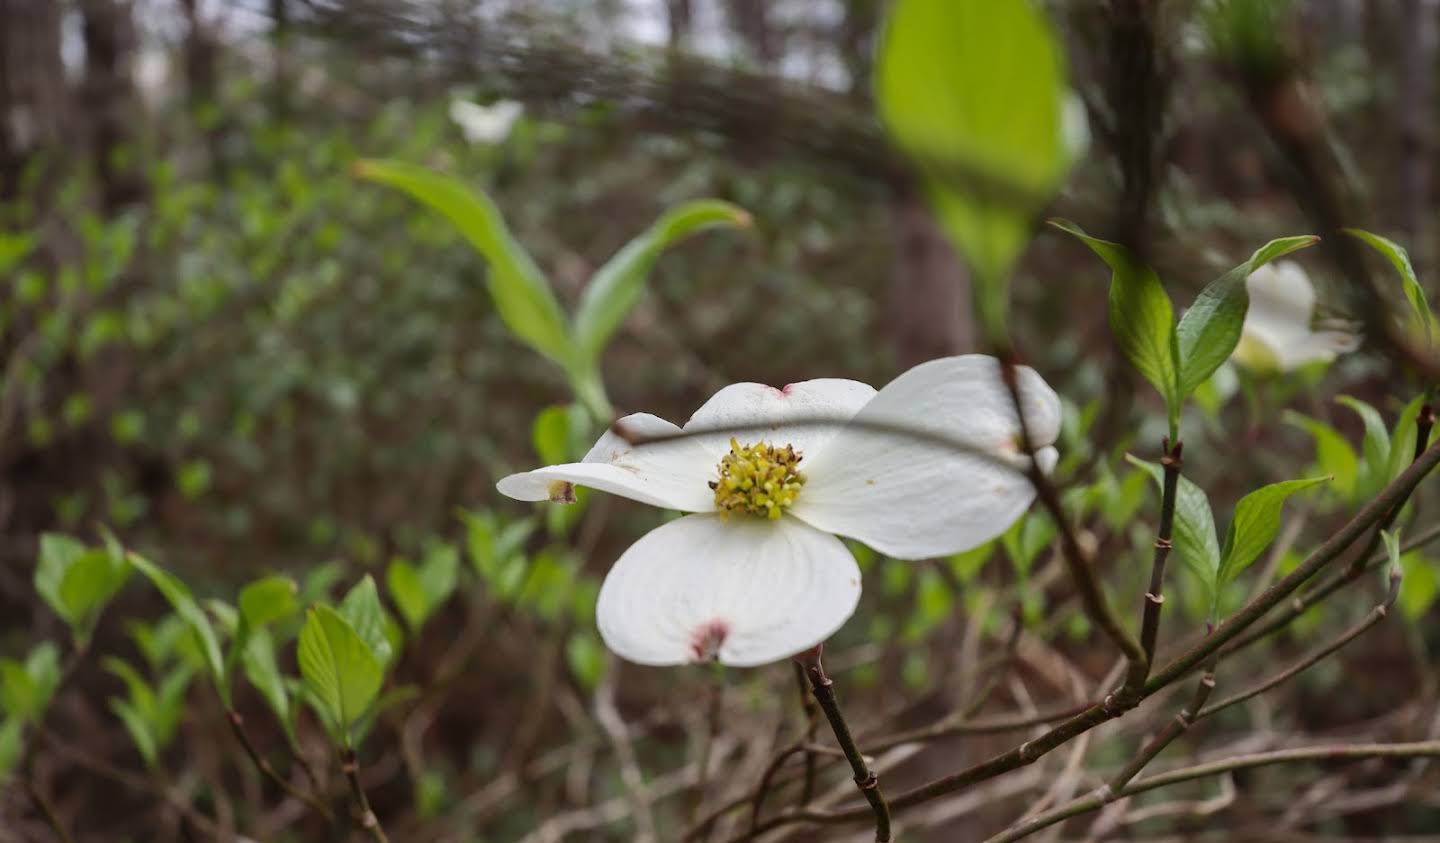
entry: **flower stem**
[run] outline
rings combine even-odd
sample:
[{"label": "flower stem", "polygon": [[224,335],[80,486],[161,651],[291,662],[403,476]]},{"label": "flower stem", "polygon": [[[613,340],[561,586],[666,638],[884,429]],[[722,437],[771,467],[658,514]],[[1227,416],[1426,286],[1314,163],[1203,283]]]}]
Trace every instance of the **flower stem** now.
[{"label": "flower stem", "polygon": [[1164,601],[1163,582],[1167,560],[1173,548],[1173,527],[1178,483],[1183,464],[1182,456],[1183,442],[1166,439],[1163,445],[1165,452],[1161,459],[1163,475],[1160,517],[1153,552],[1151,578],[1142,617],[1140,644],[1145,657],[1143,662],[1132,661],[1126,680],[1126,687],[1133,690],[1142,686],[1153,663],[1161,613]]},{"label": "flower stem", "polygon": [[878,776],[871,770],[856,744],[837,701],[832,682],[825,673],[821,661],[823,644],[796,657],[803,667],[813,695],[830,724],[841,749],[852,768],[855,783],[870,805],[875,817],[876,843],[887,843],[891,840],[890,811],[879,785]]},{"label": "flower stem", "polygon": [[359,810],[358,824],[368,833],[376,843],[389,843],[389,840],[370,804],[360,780],[360,769],[358,759],[354,750],[349,747],[341,752],[342,769],[349,783],[353,802]]}]

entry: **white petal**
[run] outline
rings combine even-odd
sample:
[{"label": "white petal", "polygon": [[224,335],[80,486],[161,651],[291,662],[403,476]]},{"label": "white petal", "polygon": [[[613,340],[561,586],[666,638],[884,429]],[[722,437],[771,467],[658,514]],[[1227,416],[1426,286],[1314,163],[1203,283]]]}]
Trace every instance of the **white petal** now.
[{"label": "white petal", "polygon": [[1314,362],[1332,362],[1338,355],[1355,350],[1358,346],[1358,338],[1355,334],[1343,331],[1321,331],[1307,334],[1279,349],[1281,366],[1286,372]]},{"label": "white petal", "polygon": [[[566,492],[566,483],[586,486],[663,508],[694,512],[706,512],[714,509],[713,492],[707,485],[716,470],[716,460],[691,439],[683,438],[634,445],[608,428],[581,462],[546,467],[505,477],[497,483],[497,490],[511,498],[528,501],[554,499]],[[680,433],[680,428],[651,414],[634,414],[620,419],[615,425],[634,438],[673,436]]]},{"label": "white petal", "polygon": [[[1017,450],[1018,423],[1011,398],[1001,379],[999,362],[988,356],[970,355],[931,361],[913,368],[885,387],[805,470],[808,478],[790,512],[817,528],[857,539],[896,558],[918,559],[971,549],[1004,532],[1027,508],[1034,496],[1032,485],[1023,475],[1024,459]],[[1027,367],[1018,367],[1020,390],[1027,422],[1043,470],[1050,470],[1059,455],[1049,446],[1058,435],[1061,415],[1060,400],[1039,375]],[[939,442],[870,428],[865,425],[892,426],[945,438],[984,453],[962,452]]]},{"label": "white petal", "polygon": [[773,521],[744,517],[723,518],[715,514],[686,516],[656,528],[627,550],[611,569],[602,586],[597,607],[598,630],[609,648],[631,662],[650,665],[674,665],[716,658],[726,665],[750,667],[780,660],[819,644],[840,628],[853,612],[860,594],[860,573],[853,557],[840,540],[788,517]]},{"label": "white petal", "polygon": [[[700,433],[694,438],[713,455],[716,463],[729,451],[729,440],[733,437],[743,444],[765,441],[781,446],[789,443],[806,460],[814,460],[825,444],[839,432],[840,424],[855,415],[876,393],[873,387],[857,381],[841,379],[817,379],[787,385],[782,389],[756,383],[740,383],[725,387],[709,399],[684,426],[685,431],[718,430],[714,433]],[[725,428],[749,427],[731,432]]]},{"label": "white petal", "polygon": [[1315,293],[1313,285],[1304,270],[1294,261],[1277,261],[1257,269],[1247,278],[1246,285],[1250,300],[1249,316],[1257,316],[1263,321],[1288,323],[1307,330],[1315,305]]}]

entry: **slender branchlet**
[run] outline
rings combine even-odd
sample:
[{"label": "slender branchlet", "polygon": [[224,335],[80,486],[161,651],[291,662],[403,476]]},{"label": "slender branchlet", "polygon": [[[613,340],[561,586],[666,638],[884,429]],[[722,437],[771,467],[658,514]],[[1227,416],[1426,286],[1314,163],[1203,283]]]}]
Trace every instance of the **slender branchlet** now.
[{"label": "slender branchlet", "polygon": [[866,760],[858,748],[840,708],[830,678],[825,674],[821,660],[823,644],[796,657],[803,668],[815,699],[831,726],[837,741],[851,766],[855,783],[869,804],[874,816],[876,843],[888,843],[891,839],[890,810],[879,784],[878,776],[870,769]]},{"label": "slender branchlet", "polygon": [[318,814],[329,824],[333,824],[334,818],[329,809],[315,796],[298,789],[276,770],[272,764],[260,753],[250,738],[244,727],[244,717],[238,712],[232,709],[226,711],[226,718],[234,735],[257,770],[283,790],[288,795],[301,801]]},{"label": "slender branchlet", "polygon": [[[809,687],[804,668],[795,661],[795,677],[805,719],[804,741],[812,745],[815,741],[820,712],[809,692]],[[814,795],[817,772],[817,756],[812,752],[806,752],[804,759],[804,777],[798,802],[802,806],[808,804]]]},{"label": "slender branchlet", "polygon": [[340,759],[342,770],[349,784],[351,795],[357,814],[357,822],[361,829],[368,833],[375,843],[389,843],[389,840],[377,816],[372,809],[366,793],[361,782],[359,762],[353,747],[342,750]]},{"label": "slender branchlet", "polygon": [[1132,662],[1125,683],[1126,688],[1133,692],[1142,686],[1153,662],[1164,598],[1163,589],[1164,574],[1168,558],[1173,548],[1173,529],[1178,482],[1183,466],[1182,453],[1184,444],[1177,439],[1172,445],[1168,437],[1163,444],[1164,453],[1161,459],[1163,477],[1160,516],[1153,551],[1151,576],[1142,616],[1140,642],[1145,658],[1143,662]]}]

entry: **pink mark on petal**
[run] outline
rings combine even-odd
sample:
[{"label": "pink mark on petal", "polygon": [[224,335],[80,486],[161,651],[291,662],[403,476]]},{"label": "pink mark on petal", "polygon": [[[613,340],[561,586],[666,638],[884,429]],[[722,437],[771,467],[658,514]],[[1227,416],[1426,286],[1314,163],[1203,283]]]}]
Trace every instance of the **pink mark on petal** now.
[{"label": "pink mark on petal", "polygon": [[729,627],[727,621],[715,619],[699,625],[691,634],[690,647],[692,660],[696,662],[714,661],[717,657],[720,649],[729,634]]},{"label": "pink mark on petal", "polygon": [[782,394],[789,397],[797,384],[791,383],[787,384],[780,390]]}]

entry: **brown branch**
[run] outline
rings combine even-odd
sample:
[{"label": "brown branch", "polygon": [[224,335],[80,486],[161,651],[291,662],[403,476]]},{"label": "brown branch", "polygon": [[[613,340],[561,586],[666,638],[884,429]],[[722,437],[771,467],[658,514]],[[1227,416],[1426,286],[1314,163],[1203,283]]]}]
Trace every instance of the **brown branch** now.
[{"label": "brown branch", "polygon": [[377,816],[372,809],[360,777],[360,766],[355,751],[350,747],[341,752],[341,768],[349,783],[352,800],[358,811],[357,822],[361,829],[367,832],[376,843],[389,843],[388,838]]},{"label": "brown branch", "polygon": [[1160,518],[1153,550],[1151,580],[1146,596],[1142,619],[1140,642],[1145,658],[1143,662],[1131,662],[1125,685],[1133,691],[1143,685],[1153,662],[1163,601],[1163,579],[1168,558],[1173,548],[1172,536],[1178,483],[1183,464],[1182,455],[1183,443],[1177,440],[1173,445],[1167,439],[1163,445],[1164,453],[1162,457],[1163,477]]},{"label": "brown branch", "polygon": [[1224,773],[1284,763],[1311,761],[1335,761],[1389,758],[1407,759],[1440,757],[1440,740],[1413,743],[1338,745],[1297,748],[1238,756],[1170,771],[1131,783],[1107,801],[1103,789],[1046,812],[989,839],[985,843],[1010,843],[1042,829],[1087,812],[1096,810],[1115,798],[1130,796],[1178,783]]},{"label": "brown branch", "polygon": [[887,843],[891,840],[890,811],[879,785],[878,776],[871,770],[856,744],[841,710],[833,688],[833,683],[825,673],[821,661],[823,644],[796,657],[803,667],[815,698],[830,724],[841,749],[851,766],[856,784],[866,799],[874,816],[876,843]]},{"label": "brown branch", "polygon": [[294,786],[273,767],[269,760],[263,757],[254,745],[245,729],[243,716],[234,710],[227,710],[226,717],[233,733],[256,768],[289,795],[301,801],[318,814],[329,824],[333,825],[334,817],[328,808],[313,795],[300,790]]}]

